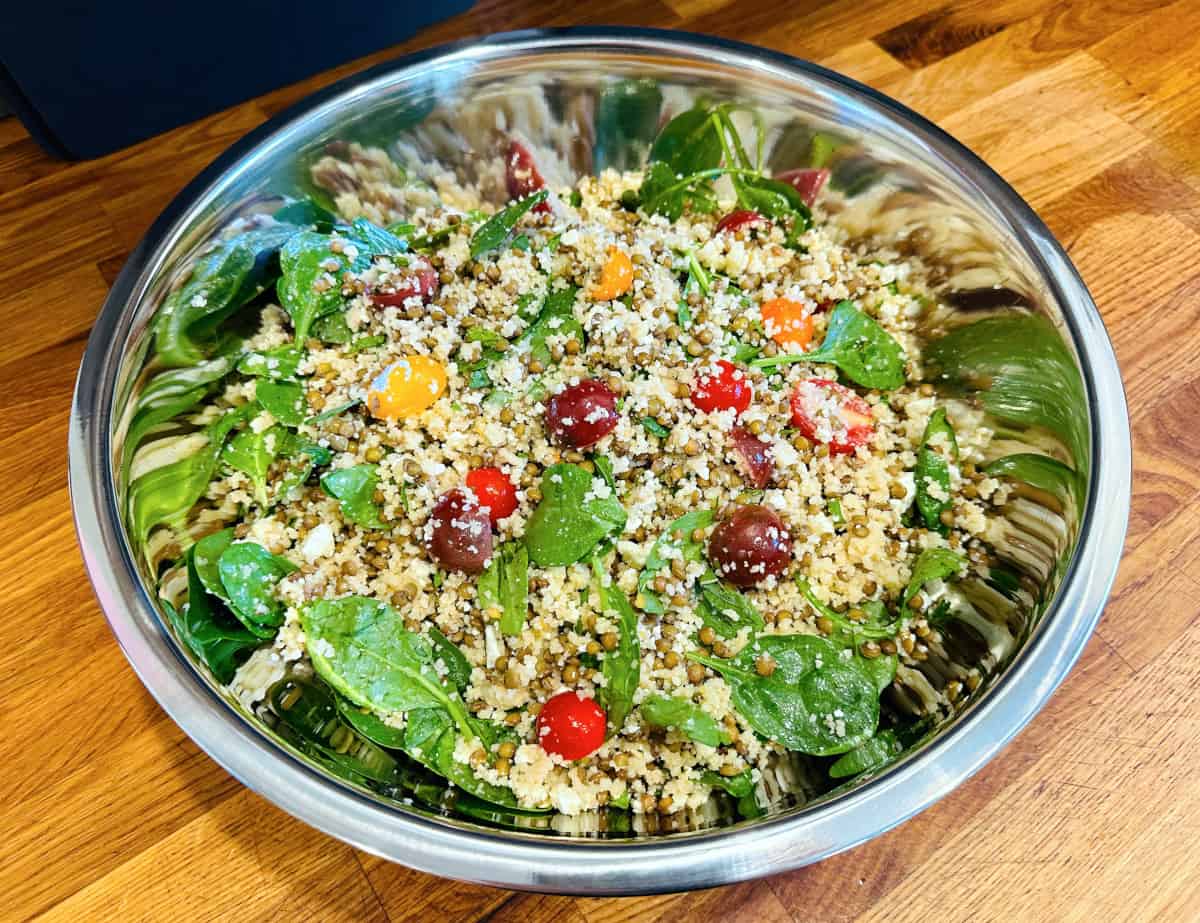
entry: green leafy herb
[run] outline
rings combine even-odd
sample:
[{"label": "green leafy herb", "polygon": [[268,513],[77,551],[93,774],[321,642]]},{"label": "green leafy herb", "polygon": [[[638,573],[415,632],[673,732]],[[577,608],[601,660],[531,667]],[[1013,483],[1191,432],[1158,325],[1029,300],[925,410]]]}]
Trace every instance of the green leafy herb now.
[{"label": "green leafy herb", "polygon": [[564,336],[578,341],[582,347],[587,340],[582,325],[575,319],[573,311],[578,289],[575,285],[560,289],[556,289],[548,293],[536,318],[522,336],[522,341],[530,343],[530,355],[547,367],[554,361],[546,341],[549,336]]},{"label": "green leafy herb", "polygon": [[[844,658],[837,647],[825,639],[807,635],[762,635],[729,661],[691,652],[688,657],[719,672],[731,687],[734,707],[756,732],[793,750],[814,755],[832,755],[849,751],[874,734],[878,723],[879,706],[877,685],[854,658]],[[770,676],[761,676],[756,669],[756,661],[766,655],[776,664]]]},{"label": "green leafy herb", "polygon": [[387,338],[381,334],[360,337],[350,342],[347,351],[349,355],[354,355],[365,350],[375,348],[386,344]]},{"label": "green leafy herb", "polygon": [[326,493],[338,500],[343,517],[348,521],[366,529],[379,529],[384,528],[379,507],[374,501],[374,493],[378,484],[378,467],[370,464],[361,464],[353,467],[332,470],[322,476],[320,483]]},{"label": "green leafy herb", "polygon": [[277,457],[288,460],[290,465],[279,480],[276,496],[279,499],[293,499],[292,492],[305,484],[315,467],[328,465],[332,458],[332,452],[327,448],[286,430],[280,430],[277,435]]},{"label": "green leafy herb", "polygon": [[592,461],[596,471],[610,488],[615,490],[616,484],[613,465],[610,459],[605,455],[597,453],[592,456]]},{"label": "green leafy herb", "polygon": [[604,653],[601,668],[605,683],[598,693],[599,702],[606,711],[610,735],[619,732],[633,707],[633,698],[640,682],[640,661],[641,653],[638,632],[638,616],[626,595],[613,584],[597,559],[593,558],[592,565],[595,585],[603,614],[618,623],[618,642],[616,648]]},{"label": "green leafy herb", "polygon": [[829,769],[829,775],[833,778],[847,778],[883,766],[897,755],[902,748],[893,731],[885,730],[840,757]]},{"label": "green leafy herb", "polygon": [[285,606],[275,595],[275,587],[282,578],[295,571],[296,567],[286,559],[272,554],[260,545],[252,542],[237,542],[228,546],[218,560],[218,571],[230,608],[251,632],[265,638],[271,637],[284,619]]},{"label": "green leafy herb", "polygon": [[344,404],[329,409],[307,418],[304,422],[310,425],[326,421],[353,409],[362,403],[361,399],[353,399]]},{"label": "green leafy herb", "polygon": [[749,364],[759,368],[772,368],[797,362],[824,363],[834,365],[853,382],[863,387],[891,391],[905,385],[904,356],[900,346],[879,324],[848,301],[843,301],[836,306],[830,316],[825,338],[821,346],[811,352],[756,359]]},{"label": "green leafy herb", "polygon": [[349,326],[344,312],[337,312],[317,318],[312,324],[310,335],[324,343],[339,345],[347,345],[354,339],[354,332]]},{"label": "green leafy herb", "polygon": [[926,584],[934,580],[943,579],[956,575],[961,571],[966,562],[963,556],[948,549],[935,547],[923,550],[914,564],[910,580],[902,596],[902,605],[906,605]]},{"label": "green leafy herb", "polygon": [[442,709],[449,715],[462,734],[472,738],[477,735],[469,723],[466,709],[454,690],[447,688],[437,673],[433,649],[422,635],[406,630],[402,616],[385,603],[369,598],[351,596],[333,600],[319,600],[303,607],[300,612],[302,626],[307,636],[307,649],[316,673],[353,703],[383,712],[406,712],[417,709]]},{"label": "green leafy herb", "polygon": [[548,190],[542,189],[523,199],[502,209],[490,218],[473,233],[470,244],[470,255],[472,259],[478,259],[485,254],[502,246],[512,233],[518,222],[534,207],[545,200],[549,194]]},{"label": "green leafy herb", "polygon": [[710,570],[700,580],[697,586],[700,597],[697,610],[705,626],[711,627],[717,635],[723,638],[731,638],[747,627],[755,633],[762,630],[765,624],[762,615],[746,596],[731,586],[720,581],[716,574]]},{"label": "green leafy herb", "polygon": [[697,529],[707,529],[715,520],[715,513],[711,510],[694,510],[672,522],[654,544],[639,575],[638,592],[641,609],[652,614],[663,614],[666,610],[661,598],[651,587],[655,576],[669,565],[669,559],[677,556],[686,562],[701,561],[704,556],[703,544],[694,540],[692,536]]},{"label": "green leafy herb", "polygon": [[952,507],[950,463],[958,461],[958,451],[954,431],[947,418],[945,408],[937,408],[930,417],[923,435],[914,472],[916,491],[916,505],[927,527],[946,535],[948,528],[940,522],[942,513]]},{"label": "green leafy herb", "polygon": [[238,667],[248,657],[249,653],[261,644],[261,640],[231,619],[229,625],[220,622],[206,594],[193,563],[194,547],[186,553],[188,576],[188,601],[180,612],[164,599],[160,602],[178,636],[208,668],[219,683],[224,684],[231,682]]},{"label": "green leafy herb", "polygon": [[651,434],[661,439],[666,438],[670,435],[670,429],[664,426],[653,417],[647,416],[642,419],[642,426]]},{"label": "green leafy herb", "polygon": [[641,715],[648,724],[664,728],[676,728],[691,740],[712,747],[729,743],[730,739],[714,718],[687,698],[652,695],[640,704]]},{"label": "green leafy herb", "polygon": [[869,617],[861,621],[851,620],[824,603],[817,597],[806,579],[797,575],[795,582],[805,598],[821,616],[828,618],[833,623],[835,630],[834,640],[852,645],[858,640],[880,640],[895,637],[901,627],[889,615],[881,602],[871,600],[860,606]]},{"label": "green leafy herb", "polygon": [[832,497],[827,504],[827,512],[833,521],[835,526],[843,526],[845,523],[841,502],[837,499]]},{"label": "green leafy herb", "polygon": [[288,426],[299,426],[305,421],[307,406],[303,384],[295,381],[276,381],[264,378],[256,380],[255,391],[257,402],[279,422]]},{"label": "green leafy herb", "polygon": [[521,541],[511,541],[502,544],[493,555],[485,571],[480,575],[477,586],[477,597],[481,609],[495,608],[501,611],[500,630],[506,635],[515,636],[520,634],[525,622],[528,606],[528,576],[529,551]]},{"label": "green leafy herb", "polygon": [[529,518],[524,537],[531,561],[539,566],[558,566],[570,564],[583,559],[604,539],[623,530],[628,516],[617,498],[610,493],[603,498],[592,495],[592,476],[583,468],[562,462],[545,470],[541,483],[542,499]]}]

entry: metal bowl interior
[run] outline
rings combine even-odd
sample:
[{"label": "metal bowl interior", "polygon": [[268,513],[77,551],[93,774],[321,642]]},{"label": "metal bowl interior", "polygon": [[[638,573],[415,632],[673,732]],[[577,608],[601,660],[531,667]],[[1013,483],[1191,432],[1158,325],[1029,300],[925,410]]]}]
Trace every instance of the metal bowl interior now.
[{"label": "metal bowl interior", "polygon": [[[795,868],[868,840],[928,806],[984,765],[1039,710],[1079,655],[1101,613],[1119,558],[1129,506],[1130,446],[1123,391],[1113,353],[1092,300],[1060,247],[1024,202],[975,156],[922,118],[871,90],[817,66],[751,47],[698,36],[624,29],[519,33],[423,52],[348,79],[285,112],[234,146],[176,198],[132,254],[98,318],[79,375],[71,424],[70,473],[75,518],[86,565],[114,634],[145,685],[186,733],[235,776],[297,817],[360,848],[432,873],[512,887],[582,893],[639,893],[711,886]],[[957,309],[956,325],[1012,308],[1046,317],[1070,366],[1053,450],[1079,473],[1083,488],[1073,503],[1061,505],[1024,573],[1037,576],[1012,645],[991,660],[983,682],[962,708],[943,718],[885,770],[807,799],[789,799],[756,820],[646,826],[613,837],[569,823],[518,830],[408,804],[340,779],[299,753],[223,691],[179,644],[154,603],[153,582],[131,552],[121,512],[126,485],[120,481],[123,438],[147,358],[150,325],[156,308],[201,246],[230,221],[305,190],[308,167],[336,142],[395,145],[463,172],[494,149],[497,132],[515,129],[558,155],[556,167],[567,181],[602,166],[636,166],[645,152],[633,135],[617,150],[597,130],[605,90],[626,79],[653,80],[668,106],[706,95],[752,104],[763,116],[770,155],[779,169],[818,132],[836,137],[845,152],[833,173],[863,234],[905,239],[938,266],[944,298]]]}]

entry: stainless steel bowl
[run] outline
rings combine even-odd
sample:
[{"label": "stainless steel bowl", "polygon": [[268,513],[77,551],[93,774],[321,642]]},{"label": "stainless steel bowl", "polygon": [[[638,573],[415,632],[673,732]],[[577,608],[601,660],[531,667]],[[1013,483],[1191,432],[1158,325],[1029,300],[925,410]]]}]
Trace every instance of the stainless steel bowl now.
[{"label": "stainless steel bowl", "polygon": [[[70,471],[75,520],[87,568],[116,637],[145,685],[178,724],[225,769],[287,811],[321,830],[371,852],[435,874],[512,887],[592,894],[668,891],[711,886],[797,868],[872,838],[933,803],[985,764],[1040,709],[1079,655],[1100,615],[1120,557],[1130,497],[1130,443],[1124,397],[1115,358],[1094,304],[1063,251],[1028,206],[987,166],[932,124],[873,90],[811,64],[735,42],[669,32],[607,29],[517,33],[420,52],[343,81],[271,120],[231,148],[175,199],[132,254],[99,315],[80,369],[71,422]],[[863,233],[888,236],[935,263],[945,299],[956,306],[948,325],[1016,306],[1045,315],[1067,344],[1069,386],[1058,395],[1074,433],[1059,433],[1056,450],[1083,473],[1087,498],[1064,509],[1030,488],[1024,507],[1010,511],[1013,555],[1031,583],[1014,635],[1021,643],[993,659],[981,688],[884,771],[814,797],[791,797],[755,821],[677,824],[671,830],[642,828],[622,838],[503,828],[406,804],[340,780],[298,753],[218,687],[178,644],[152,599],[146,572],[131,552],[122,518],[121,451],[129,408],[142,382],[152,314],[193,253],[224,224],[304,184],[304,166],[336,140],[379,138],[468,173],[497,130],[515,127],[536,143],[557,150],[565,173],[590,172],[594,163],[619,163],[624,154],[599,149],[593,131],[600,92],[624,77],[655,80],[669,103],[705,94],[753,103],[765,116],[772,154],[786,161],[790,146],[818,131],[836,133],[845,152],[835,176]]]}]

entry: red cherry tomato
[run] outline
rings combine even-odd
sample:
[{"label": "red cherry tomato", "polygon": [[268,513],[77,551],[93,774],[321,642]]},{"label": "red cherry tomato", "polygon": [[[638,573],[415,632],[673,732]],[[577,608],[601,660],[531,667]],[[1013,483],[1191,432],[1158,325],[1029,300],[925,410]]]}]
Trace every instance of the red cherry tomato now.
[{"label": "red cherry tomato", "polygon": [[440,287],[439,274],[423,257],[410,257],[409,266],[401,273],[396,281],[387,283],[384,288],[371,292],[371,300],[376,306],[395,307],[404,307],[406,301],[414,296],[420,298],[422,303],[427,304],[435,297]]},{"label": "red cherry tomato", "polygon": [[431,515],[428,548],[430,553],[444,568],[471,574],[482,573],[493,554],[493,538],[489,516],[477,502],[461,489],[453,489],[442,495],[435,505]]},{"label": "red cherry tomato", "polygon": [[[546,184],[528,148],[521,142],[514,139],[509,142],[505,158],[507,191],[511,199],[521,199],[544,188]],[[548,202],[544,201],[533,207],[532,212],[547,213],[551,210]]]},{"label": "red cherry tomato", "polygon": [[511,515],[516,509],[518,505],[516,490],[508,476],[498,467],[485,467],[470,471],[466,478],[466,484],[474,493],[480,506],[487,508],[492,525]]},{"label": "red cherry tomato", "polygon": [[772,478],[774,470],[774,456],[771,446],[742,426],[734,426],[730,432],[731,439],[737,458],[738,466],[746,480],[756,489],[764,489]]},{"label": "red cherry tomato", "polygon": [[853,454],[858,447],[868,443],[874,431],[874,419],[869,405],[859,396],[847,388],[830,380],[813,378],[803,380],[796,385],[790,402],[793,424],[802,435],[815,442],[827,444],[832,454]]},{"label": "red cherry tomato", "polygon": [[738,414],[744,412],[749,406],[753,397],[753,389],[743,370],[725,360],[717,360],[715,371],[698,378],[691,388],[690,397],[693,405],[703,412],[709,412],[730,409],[735,409]]},{"label": "red cherry tomato", "polygon": [[574,691],[566,691],[553,696],[543,706],[537,718],[537,730],[538,742],[546,752],[560,756],[567,760],[578,760],[596,751],[604,742],[607,723],[606,714],[595,701]]},{"label": "red cherry tomato", "polygon": [[789,532],[776,513],[763,505],[746,505],[739,508],[719,524],[709,538],[708,556],[720,577],[741,588],[749,588],[766,579],[784,571],[791,559],[791,544]]},{"label": "red cherry tomato", "polygon": [[719,234],[727,231],[732,233],[744,228],[768,223],[766,218],[755,210],[736,210],[722,217],[715,228],[714,234]]},{"label": "red cherry tomato", "polygon": [[811,207],[815,202],[829,179],[830,171],[824,168],[802,168],[787,171],[777,174],[775,178],[793,186],[807,205]]},{"label": "red cherry tomato", "polygon": [[545,415],[546,427],[554,441],[568,448],[581,449],[592,445],[614,430],[617,425],[619,418],[616,408],[617,397],[606,384],[596,379],[586,379],[551,396],[547,404]]}]

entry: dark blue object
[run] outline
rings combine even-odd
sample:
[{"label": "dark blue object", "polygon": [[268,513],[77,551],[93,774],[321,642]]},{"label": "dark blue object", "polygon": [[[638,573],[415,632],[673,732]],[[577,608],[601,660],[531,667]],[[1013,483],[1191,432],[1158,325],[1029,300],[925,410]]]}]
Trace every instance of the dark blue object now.
[{"label": "dark blue object", "polygon": [[406,39],[425,26],[467,9],[474,0],[394,0],[371,4],[302,0],[284,2],[211,0],[181,5],[165,0],[50,0],[0,2],[0,92],[37,141],[52,154],[72,159],[96,157]]}]

